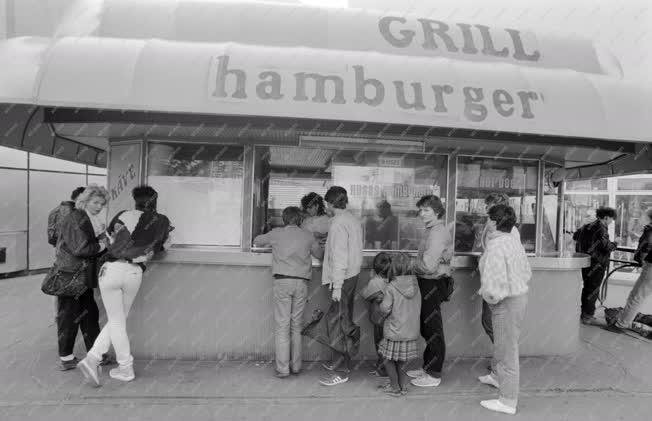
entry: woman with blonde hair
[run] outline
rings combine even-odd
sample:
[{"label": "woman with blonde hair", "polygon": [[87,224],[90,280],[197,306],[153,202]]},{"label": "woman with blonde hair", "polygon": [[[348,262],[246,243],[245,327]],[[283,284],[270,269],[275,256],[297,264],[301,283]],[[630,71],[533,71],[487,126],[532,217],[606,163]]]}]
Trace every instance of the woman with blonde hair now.
[{"label": "woman with blonde hair", "polygon": [[99,322],[99,310],[93,294],[93,288],[98,287],[95,267],[97,257],[106,249],[108,242],[102,236],[105,224],[101,220],[100,214],[109,199],[108,191],[103,187],[91,184],[77,197],[74,208],[62,221],[60,234],[56,247],[56,256],[55,265],[61,269],[73,272],[85,264],[85,280],[87,288],[84,293],[78,296],[58,296],[57,319],[58,347],[60,362],[60,370],[65,371],[77,367],[78,359],[72,354],[78,330],[81,330],[87,350],[91,349],[100,331]]}]

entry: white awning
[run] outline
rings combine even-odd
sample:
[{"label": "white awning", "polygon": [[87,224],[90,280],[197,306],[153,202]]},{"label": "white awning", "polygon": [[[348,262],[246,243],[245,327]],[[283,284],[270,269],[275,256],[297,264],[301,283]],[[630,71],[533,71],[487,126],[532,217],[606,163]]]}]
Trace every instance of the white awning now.
[{"label": "white awning", "polygon": [[652,92],[650,88],[607,76],[560,69],[545,69],[502,63],[485,63],[437,57],[409,57],[386,54],[294,47],[255,46],[230,43],[208,43],[87,37],[52,40],[25,38],[0,42],[0,61],[8,71],[0,73],[0,102],[32,104],[44,106],[254,116],[272,116],[419,125],[640,142],[651,142]]}]

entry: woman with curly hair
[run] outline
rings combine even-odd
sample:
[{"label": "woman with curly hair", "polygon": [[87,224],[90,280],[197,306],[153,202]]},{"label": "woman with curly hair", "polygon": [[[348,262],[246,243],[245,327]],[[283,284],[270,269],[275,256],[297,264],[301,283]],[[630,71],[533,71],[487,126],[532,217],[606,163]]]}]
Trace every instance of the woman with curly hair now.
[{"label": "woman with curly hair", "polygon": [[59,236],[56,247],[56,256],[55,265],[64,270],[74,271],[86,262],[85,280],[87,288],[84,293],[77,297],[69,296],[58,296],[57,319],[58,347],[60,360],[60,369],[64,371],[73,369],[77,366],[78,360],[73,354],[73,350],[78,330],[81,330],[87,350],[91,349],[100,331],[99,322],[99,310],[93,294],[93,289],[97,287],[96,264],[97,257],[107,248],[107,240],[101,237],[106,226],[101,219],[100,214],[108,200],[108,191],[103,187],[91,184],[76,199],[75,207],[62,221]]}]

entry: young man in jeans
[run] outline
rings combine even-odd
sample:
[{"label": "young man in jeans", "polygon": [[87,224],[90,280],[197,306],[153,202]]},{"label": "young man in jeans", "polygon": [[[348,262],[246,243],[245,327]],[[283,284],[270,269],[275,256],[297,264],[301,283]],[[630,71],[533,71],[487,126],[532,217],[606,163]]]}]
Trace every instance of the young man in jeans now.
[{"label": "young man in jeans", "polygon": [[646,213],[648,220],[640,239],[634,258],[635,261],[642,265],[642,270],[632,290],[629,295],[624,308],[617,313],[613,318],[606,316],[606,320],[609,325],[617,331],[621,331],[626,329],[630,329],[640,307],[643,303],[652,293],[652,210],[648,210]]},{"label": "young man in jeans", "polygon": [[308,293],[307,283],[312,279],[312,262],[311,255],[319,259],[323,258],[323,250],[314,236],[308,231],[300,228],[301,220],[301,210],[297,207],[286,207],[281,214],[285,226],[281,228],[276,228],[266,234],[257,236],[254,240],[254,245],[258,247],[272,247],[272,270],[274,281],[273,292],[274,302],[276,377],[283,378],[300,372],[302,363],[302,339],[301,332],[303,321],[303,313]]},{"label": "young man in jeans", "polygon": [[581,322],[585,324],[595,324],[596,322],[594,315],[596,308],[595,304],[598,297],[600,286],[604,277],[609,264],[609,259],[611,252],[617,248],[617,244],[610,241],[608,230],[608,226],[616,219],[617,213],[613,208],[601,207],[596,210],[596,220],[581,227],[574,233],[573,238],[576,242],[576,251],[590,255],[591,259],[589,267],[582,269],[583,285],[581,296]]},{"label": "young man in jeans", "polygon": [[334,348],[345,350],[331,362],[322,365],[333,374],[327,378],[320,380],[321,385],[332,386],[347,382],[350,369],[351,356],[348,348],[352,340],[352,335],[356,327],[352,319],[355,290],[362,263],[363,239],[361,221],[346,209],[348,202],[347,192],[343,187],[333,186],[327,192],[325,196],[327,212],[333,215],[326,242],[322,274],[322,284],[328,286],[332,302],[325,317],[329,327],[331,344]]},{"label": "young man in jeans", "polygon": [[417,204],[419,215],[426,228],[426,233],[421,242],[414,268],[417,278],[422,300],[420,322],[421,335],[427,343],[423,356],[423,369],[407,371],[407,376],[414,378],[411,382],[414,386],[423,387],[435,387],[440,384],[443,364],[445,358],[446,348],[440,304],[447,296],[446,278],[451,272],[450,261],[453,254],[453,243],[451,233],[444,220],[445,209],[439,197],[432,195],[422,196]]}]

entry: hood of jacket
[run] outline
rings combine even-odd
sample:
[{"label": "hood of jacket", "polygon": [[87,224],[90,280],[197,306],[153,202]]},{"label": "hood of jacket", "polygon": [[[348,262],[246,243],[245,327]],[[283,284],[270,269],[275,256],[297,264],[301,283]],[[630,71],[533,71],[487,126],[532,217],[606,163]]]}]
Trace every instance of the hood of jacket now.
[{"label": "hood of jacket", "polygon": [[417,293],[418,289],[417,283],[415,277],[411,275],[397,276],[391,283],[401,295],[409,299],[414,297]]}]

